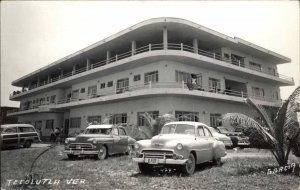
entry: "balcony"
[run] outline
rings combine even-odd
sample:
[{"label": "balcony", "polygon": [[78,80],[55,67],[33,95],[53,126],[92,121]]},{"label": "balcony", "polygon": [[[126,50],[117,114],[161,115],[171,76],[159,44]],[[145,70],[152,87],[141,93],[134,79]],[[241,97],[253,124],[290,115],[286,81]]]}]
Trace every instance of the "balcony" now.
[{"label": "balcony", "polygon": [[144,96],[160,96],[164,95],[173,94],[187,96],[192,96],[201,97],[205,99],[216,99],[220,101],[230,101],[242,103],[244,102],[245,98],[252,98],[258,100],[259,103],[263,105],[277,107],[281,106],[282,101],[275,99],[271,97],[264,97],[252,96],[245,92],[240,91],[236,91],[225,89],[215,88],[206,86],[198,85],[182,82],[151,82],[139,85],[127,86],[120,88],[115,88],[112,90],[106,90],[98,92],[84,99],[76,97],[72,97],[64,99],[59,100],[55,103],[51,103],[45,102],[43,105],[33,106],[27,109],[14,112],[9,114],[11,116],[15,115],[26,114],[34,112],[47,112],[47,110],[55,111],[59,111],[59,109],[64,109],[76,106],[92,104],[99,103],[106,103],[110,101],[117,101],[123,99],[133,99],[137,97]]},{"label": "balcony", "polygon": [[136,49],[133,55],[132,51],[124,52],[126,53],[117,54],[109,59],[102,60],[102,61],[90,64],[88,67],[83,67],[79,69],[62,74],[47,81],[43,81],[39,83],[34,84],[32,87],[27,90],[20,91],[16,91],[10,95],[10,99],[12,99],[28,93],[34,89],[38,89],[42,87],[62,80],[67,79],[73,76],[78,76],[82,73],[84,73],[95,69],[108,64],[117,62],[117,61],[134,56],[138,54],[159,50],[175,50],[193,53],[216,60],[228,63],[236,68],[241,68],[246,69],[260,73],[266,74],[268,76],[274,77],[286,81],[290,84],[293,84],[294,82],[293,78],[276,73],[272,73],[260,70],[255,69],[254,67],[248,66],[238,60],[223,57],[219,54],[214,52],[206,51],[199,48],[197,52],[193,47],[180,43],[181,44],[173,43],[168,43],[166,47],[164,44],[151,44]]}]

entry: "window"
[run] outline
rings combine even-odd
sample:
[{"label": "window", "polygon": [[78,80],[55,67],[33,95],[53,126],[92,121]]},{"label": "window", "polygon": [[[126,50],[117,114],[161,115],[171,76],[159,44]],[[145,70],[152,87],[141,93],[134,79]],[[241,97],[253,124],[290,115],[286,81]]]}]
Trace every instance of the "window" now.
[{"label": "window", "polygon": [[[40,98],[40,105],[46,104],[45,103],[45,98]],[[31,100],[29,103],[29,108],[31,105]]]},{"label": "window", "polygon": [[107,84],[107,87],[112,87],[113,85],[113,81],[109,81]]},{"label": "window", "polygon": [[184,81],[186,83],[195,83],[199,86],[202,86],[202,75],[200,74],[192,74],[187,72],[179,71],[175,71],[175,76],[176,82],[180,82]]},{"label": "window", "polygon": [[205,136],[210,137],[212,137],[212,135],[210,131],[206,128],[204,127]]},{"label": "window", "polygon": [[54,129],[53,125],[54,121],[55,120],[46,120],[46,129]]},{"label": "window", "polygon": [[145,73],[144,76],[144,83],[147,84],[151,81],[152,82],[158,82],[159,80],[158,75],[158,71],[152,71],[154,72]]},{"label": "window", "polygon": [[112,133],[112,135],[119,135],[118,129],[117,128],[113,128]]},{"label": "window", "polygon": [[56,95],[52,95],[50,99],[50,103],[55,103],[56,97]]},{"label": "window", "polygon": [[141,79],[141,75],[140,74],[138,75],[134,75],[133,81],[140,81]]},{"label": "window", "polygon": [[[138,112],[137,115],[138,119],[138,123],[137,121],[138,126],[144,126],[148,124],[144,117],[142,115],[146,112]],[[158,118],[159,114],[159,111],[147,111],[148,114],[154,119]]]},{"label": "window", "polygon": [[97,86],[95,85],[93,86],[89,86],[88,89],[88,96],[96,96],[97,92]]},{"label": "window", "polygon": [[252,87],[252,95],[255,97],[264,97],[265,95],[264,89],[262,88],[256,87]]},{"label": "window", "polygon": [[127,123],[127,114],[125,113],[121,113],[123,114],[115,114],[110,118],[109,123],[110,124],[118,124]]},{"label": "window", "polygon": [[250,68],[253,70],[260,71],[261,73],[262,70],[261,65],[257,63],[251,62],[250,63]]},{"label": "window", "polygon": [[35,132],[33,128],[31,127],[19,127],[19,132],[22,132],[20,133],[25,132]]},{"label": "window", "polygon": [[128,91],[129,85],[129,78],[127,78],[123,79],[117,80],[117,84],[116,93],[119,94],[117,93],[122,93],[126,91]]},{"label": "window", "polygon": [[105,88],[105,83],[101,83],[100,87],[101,89]]},{"label": "window", "polygon": [[222,119],[221,114],[217,113],[213,113],[211,114],[210,115],[210,126],[215,128],[219,126],[222,126]]},{"label": "window", "polygon": [[276,100],[280,99],[279,98],[278,92],[276,90],[273,94],[273,98]]},{"label": "window", "polygon": [[80,128],[81,122],[81,118],[79,117],[75,117],[77,118],[70,118],[70,128]]},{"label": "window", "polygon": [[10,127],[12,128],[8,128],[3,132],[6,133],[17,133],[17,127]]},{"label": "window", "polygon": [[119,135],[122,136],[126,136],[126,133],[123,128],[119,128]]},{"label": "window", "polygon": [[199,136],[205,136],[204,131],[202,126],[199,126],[197,130]]},{"label": "window", "polygon": [[209,78],[209,91],[212,92],[220,91],[221,89],[220,80],[219,79]]},{"label": "window", "polygon": [[81,88],[80,93],[85,93],[85,88]]},{"label": "window", "polygon": [[77,99],[79,96],[79,90],[73,90],[72,93],[72,99]]},{"label": "window", "polygon": [[240,56],[233,54],[231,54],[231,58],[232,64],[237,65],[241,67],[245,67],[244,62],[244,58]]},{"label": "window", "polygon": [[89,124],[90,123],[99,123],[100,125],[101,121],[101,116],[100,115],[98,116],[89,116],[87,120]]},{"label": "window", "polygon": [[35,128],[36,130],[37,128],[37,130],[42,128],[42,121],[41,120],[39,121],[35,121],[35,126],[34,124]]},{"label": "window", "polygon": [[276,69],[274,68],[268,67],[268,73],[272,75],[276,76]]},{"label": "window", "polygon": [[175,111],[175,116],[178,120],[179,121],[194,121],[198,122],[199,120],[198,116],[199,114],[198,112],[194,112],[182,111]]}]

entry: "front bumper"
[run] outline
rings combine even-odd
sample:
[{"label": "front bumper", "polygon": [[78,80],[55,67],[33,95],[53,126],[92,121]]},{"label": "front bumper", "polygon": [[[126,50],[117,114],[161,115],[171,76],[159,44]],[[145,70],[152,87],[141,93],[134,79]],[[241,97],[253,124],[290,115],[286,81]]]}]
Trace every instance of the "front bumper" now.
[{"label": "front bumper", "polygon": [[71,150],[64,150],[64,153],[74,155],[93,155],[98,154],[98,150],[82,150],[84,149],[80,150],[73,150],[69,149]]},{"label": "front bumper", "polygon": [[138,163],[155,164],[155,165],[160,164],[180,165],[182,165],[186,163],[188,159],[183,159],[185,158],[181,155],[175,154],[173,152],[173,158],[165,154],[159,155],[160,156],[156,156],[150,155],[149,157],[149,153],[145,158],[145,154],[143,153],[139,153],[135,155],[137,156],[133,158],[133,161]]}]

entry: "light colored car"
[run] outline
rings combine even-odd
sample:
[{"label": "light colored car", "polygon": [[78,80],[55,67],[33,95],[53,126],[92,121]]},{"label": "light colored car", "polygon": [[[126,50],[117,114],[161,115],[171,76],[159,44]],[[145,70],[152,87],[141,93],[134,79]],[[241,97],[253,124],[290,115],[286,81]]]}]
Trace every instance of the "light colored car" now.
[{"label": "light colored car", "polygon": [[217,130],[212,127],[209,127],[210,130],[213,136],[216,140],[222,141],[225,145],[226,148],[232,148],[233,144],[231,138],[218,132]]},{"label": "light colored car", "polygon": [[109,155],[121,153],[130,153],[134,144],[136,140],[127,135],[124,127],[115,125],[107,125],[104,124],[100,125],[92,125],[88,126],[85,132],[75,137],[65,139],[65,149],[64,153],[66,153],[69,158],[75,158],[81,155],[91,155],[98,159],[105,159]]},{"label": "light colored car", "polygon": [[8,124],[4,125],[1,125],[1,129],[0,148],[11,147],[19,147],[23,146],[25,148],[29,148],[33,142],[40,142],[40,140],[39,136],[37,132],[33,126],[28,124]]},{"label": "light colored car", "polygon": [[221,165],[221,158],[226,155],[224,143],[215,139],[212,134],[208,126],[199,122],[177,121],[179,122],[171,122],[164,125],[159,135],[153,137],[149,140],[145,140],[137,141],[134,148],[135,152],[133,159],[133,161],[137,162],[141,173],[146,173],[152,170],[154,166],[173,167],[179,168],[184,173],[189,175],[194,173],[196,164],[212,161],[217,165]]}]

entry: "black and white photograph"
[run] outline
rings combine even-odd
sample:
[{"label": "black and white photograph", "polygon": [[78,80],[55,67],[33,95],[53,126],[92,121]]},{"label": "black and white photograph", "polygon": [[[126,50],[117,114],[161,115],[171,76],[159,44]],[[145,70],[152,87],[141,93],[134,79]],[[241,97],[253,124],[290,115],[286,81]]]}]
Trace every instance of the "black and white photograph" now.
[{"label": "black and white photograph", "polygon": [[300,3],[295,1],[83,1],[10,1],[1,1],[1,94],[0,115],[1,190],[21,189],[50,190],[88,190],[93,189],[114,190],[171,189],[220,190],[229,189],[300,190]]}]

